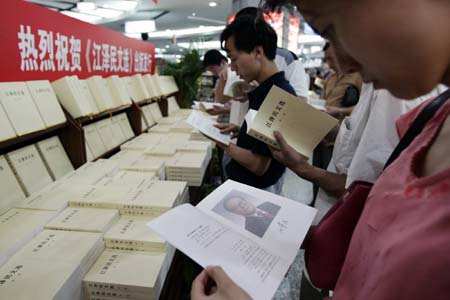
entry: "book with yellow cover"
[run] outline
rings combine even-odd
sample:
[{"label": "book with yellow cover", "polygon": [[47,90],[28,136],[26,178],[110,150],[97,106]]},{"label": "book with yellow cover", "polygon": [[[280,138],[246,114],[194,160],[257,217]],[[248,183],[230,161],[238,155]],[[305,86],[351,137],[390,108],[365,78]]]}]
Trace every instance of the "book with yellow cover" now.
[{"label": "book with yellow cover", "polygon": [[106,232],[103,238],[105,243],[106,248],[119,250],[142,251],[161,252],[165,252],[165,241],[150,230],[146,225],[149,220],[149,217],[135,216],[128,216],[124,215]]},{"label": "book with yellow cover", "polygon": [[71,231],[94,232],[104,233],[113,224],[118,220],[119,216],[118,211],[114,209],[99,209],[91,208],[73,207],[69,207],[60,213],[44,227],[47,229],[62,230]]},{"label": "book with yellow cover", "polygon": [[0,82],[0,105],[2,105],[17,135],[23,135],[44,129],[47,128],[46,127],[34,102],[25,83],[26,82]]},{"label": "book with yellow cover", "polygon": [[36,145],[53,179],[56,180],[64,176],[74,170],[65,150],[57,135],[48,139],[38,142]]},{"label": "book with yellow cover", "polygon": [[25,82],[35,103],[46,126],[49,127],[57,125],[66,122],[66,118],[64,113],[61,107],[50,83],[48,80],[40,80],[36,81],[31,81]]},{"label": "book with yellow cover", "polygon": [[25,194],[15,176],[4,156],[0,156],[0,189],[2,192],[2,199],[0,202],[0,215],[7,211],[11,208],[18,204],[22,200],[26,198]]},{"label": "book with yellow cover", "polygon": [[306,103],[303,98],[294,96],[276,86],[273,86],[253,119],[251,111],[246,117],[247,127],[247,134],[270,145],[275,148],[279,147],[273,136],[273,132],[277,130],[281,132],[289,145],[293,147],[298,152],[307,157],[311,157],[314,149],[330,130],[337,125],[338,120],[321,111],[318,110]]},{"label": "book with yellow cover", "polygon": [[114,250],[106,249],[96,263],[85,277],[83,283],[88,292],[96,291],[98,289],[104,289],[120,293],[126,292],[132,295],[122,297],[125,299],[136,299],[130,296],[136,294],[143,294],[147,295],[145,299],[157,299],[154,294],[154,288],[162,283],[162,278],[158,278],[165,258],[165,254],[145,252]]},{"label": "book with yellow cover", "polygon": [[39,154],[35,145],[31,145],[11,152],[9,152],[6,156],[10,163],[14,172],[17,176],[18,180],[25,192],[27,196],[38,191],[51,184],[53,181],[44,163]]}]

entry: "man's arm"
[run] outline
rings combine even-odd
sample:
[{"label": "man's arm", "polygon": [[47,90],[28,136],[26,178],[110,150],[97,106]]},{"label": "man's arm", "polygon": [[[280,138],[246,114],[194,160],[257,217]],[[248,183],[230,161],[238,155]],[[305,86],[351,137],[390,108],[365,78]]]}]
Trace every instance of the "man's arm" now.
[{"label": "man's arm", "polygon": [[224,150],[226,154],[236,161],[241,165],[249,170],[258,176],[261,176],[265,174],[269,167],[271,162],[271,158],[266,156],[261,155],[254,153],[251,151],[235,145],[233,144],[227,145],[229,146],[220,145]]}]

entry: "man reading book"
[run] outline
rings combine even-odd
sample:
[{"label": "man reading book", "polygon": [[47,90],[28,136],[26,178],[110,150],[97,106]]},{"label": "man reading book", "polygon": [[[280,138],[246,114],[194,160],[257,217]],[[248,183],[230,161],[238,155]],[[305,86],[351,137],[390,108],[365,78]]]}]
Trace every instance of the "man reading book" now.
[{"label": "man reading book", "polygon": [[[260,85],[248,94],[250,109],[258,110],[272,86],[275,85],[295,95],[295,91],[286,79],[283,72],[279,71],[274,61],[276,53],[277,36],[274,30],[263,20],[259,18],[255,20],[245,16],[237,19],[226,27],[221,36],[221,43],[231,61],[231,68],[244,80],[249,83],[255,81]],[[274,159],[267,145],[246,134],[248,124],[244,122],[241,128],[231,124],[216,124],[223,133],[232,133],[238,136],[236,145],[219,145],[232,160],[226,165],[226,172],[229,179],[280,194],[282,185],[282,176],[286,168]]]}]

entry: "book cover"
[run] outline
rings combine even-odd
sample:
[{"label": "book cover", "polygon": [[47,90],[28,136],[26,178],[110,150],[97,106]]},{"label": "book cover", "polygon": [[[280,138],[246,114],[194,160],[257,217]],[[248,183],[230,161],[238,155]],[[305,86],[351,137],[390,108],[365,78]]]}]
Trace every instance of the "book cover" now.
[{"label": "book cover", "polygon": [[92,108],[88,98],[83,94],[79,86],[78,77],[74,75],[75,76],[65,76],[59,79],[52,82],[52,87],[58,99],[61,104],[69,113],[72,117],[76,118],[94,113],[94,109]]},{"label": "book cover", "polygon": [[127,140],[128,139],[129,139],[135,136],[135,135],[128,119],[127,115],[124,113],[122,113],[112,118],[117,118],[121,127],[123,133]]},{"label": "book cover", "polygon": [[39,111],[41,117],[47,127],[51,127],[56,125],[61,124],[66,122],[66,118],[64,113],[61,107],[50,83],[48,80],[40,80],[36,81],[31,81],[25,82],[35,103]]},{"label": "book cover", "polygon": [[7,116],[17,135],[23,135],[45,129],[46,127],[32,98],[25,83],[26,82],[0,82],[0,102]]},{"label": "book cover", "polygon": [[11,124],[9,119],[4,110],[2,105],[0,105],[0,142],[14,138],[17,136]]},{"label": "book cover", "polygon": [[94,75],[86,79],[87,83],[95,101],[100,112],[110,109],[114,108],[115,106],[112,100],[112,96],[108,88],[107,83],[105,79],[98,75]]},{"label": "book cover", "polygon": [[230,145],[229,144],[231,140],[230,135],[222,134],[218,128],[213,126],[217,123],[215,121],[209,118],[202,113],[194,110],[187,119],[187,123],[188,123],[194,128],[198,130],[203,134],[212,140],[217,141],[226,145]]},{"label": "book cover", "polygon": [[108,150],[104,144],[99,134],[96,126],[95,123],[83,127],[86,142],[91,150],[94,157],[95,158],[96,158],[104,154]]},{"label": "book cover", "polygon": [[337,125],[338,120],[321,111],[318,110],[306,103],[303,98],[294,96],[274,85],[271,89],[253,120],[251,116],[246,117],[247,125],[247,134],[270,145],[275,148],[279,147],[273,136],[273,132],[277,130],[281,132],[289,145],[293,147],[296,151],[307,157],[311,157],[314,149],[330,130]]},{"label": "book cover", "polygon": [[125,85],[123,80],[122,80],[116,75],[112,75],[106,79],[110,93],[111,93],[113,102],[116,107],[122,106],[123,105],[127,105],[131,104],[131,99],[128,93]]},{"label": "book cover", "polygon": [[19,203],[26,198],[25,194],[16,178],[7,161],[4,156],[0,156],[0,189],[2,192],[2,199],[0,202],[0,215],[1,215]]},{"label": "book cover", "polygon": [[74,170],[74,169],[66,152],[57,135],[48,139],[38,142],[36,145],[41,155],[43,160],[46,165],[53,180],[56,180],[64,176]]}]

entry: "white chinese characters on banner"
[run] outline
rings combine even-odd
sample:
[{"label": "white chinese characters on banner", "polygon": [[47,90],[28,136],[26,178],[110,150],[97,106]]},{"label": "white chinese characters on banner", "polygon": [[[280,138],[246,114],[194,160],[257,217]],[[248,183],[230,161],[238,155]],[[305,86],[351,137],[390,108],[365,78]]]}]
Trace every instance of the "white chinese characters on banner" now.
[{"label": "white chinese characters on banner", "polygon": [[[21,61],[20,66],[20,71],[59,71],[82,72],[83,70],[81,59],[82,55],[82,44],[81,39],[77,38],[73,35],[69,37],[58,32],[54,32],[38,28],[36,36],[32,31],[31,25],[20,25],[18,36],[18,48],[20,52]],[[140,72],[146,73],[151,72],[152,66],[152,57],[150,53],[139,51],[134,51],[131,49],[105,43],[98,43],[92,40],[92,49],[90,49],[91,39],[86,42],[86,61],[88,72],[123,72],[127,73]],[[92,70],[90,67],[92,62]]]}]

